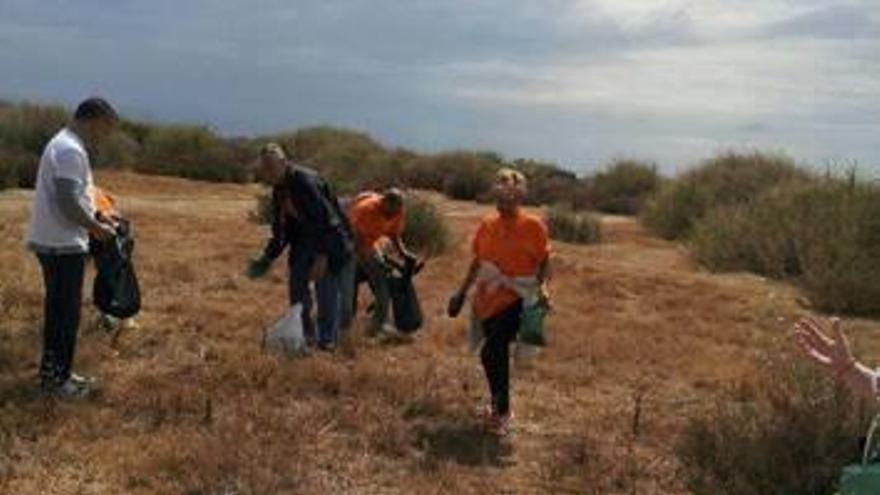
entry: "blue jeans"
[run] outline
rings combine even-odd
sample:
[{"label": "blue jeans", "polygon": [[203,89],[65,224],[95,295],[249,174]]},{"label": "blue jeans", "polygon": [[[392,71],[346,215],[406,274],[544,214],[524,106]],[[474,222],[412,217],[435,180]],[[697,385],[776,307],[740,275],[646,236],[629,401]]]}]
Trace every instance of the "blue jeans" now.
[{"label": "blue jeans", "polygon": [[309,249],[298,248],[291,253],[290,262],[289,287],[290,304],[303,303],[303,329],[307,340],[324,345],[336,343],[340,334],[349,328],[353,319],[353,299],[355,271],[355,262],[353,257],[336,273],[328,273],[314,284],[317,301],[317,334],[311,311],[314,306],[309,279],[309,272],[316,256],[315,252]]},{"label": "blue jeans", "polygon": [[350,259],[338,273],[326,275],[315,283],[315,289],[318,305],[318,344],[325,345],[338,342],[341,333],[347,331],[351,325],[354,310],[352,306],[353,298],[355,270],[356,266],[354,259]]},{"label": "blue jeans", "polygon": [[366,276],[370,288],[374,296],[374,304],[370,327],[367,331],[373,334],[378,333],[388,321],[388,317],[391,304],[391,297],[388,279],[388,274],[385,263],[380,254],[374,253],[362,261],[361,268]]}]

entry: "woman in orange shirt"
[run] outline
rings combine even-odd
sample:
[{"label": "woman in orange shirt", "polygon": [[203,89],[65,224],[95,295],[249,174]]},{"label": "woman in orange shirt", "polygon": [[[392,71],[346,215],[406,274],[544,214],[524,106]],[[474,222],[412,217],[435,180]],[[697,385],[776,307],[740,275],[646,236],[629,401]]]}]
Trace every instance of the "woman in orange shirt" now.
[{"label": "woman in orange shirt", "polygon": [[520,172],[510,169],[503,169],[498,172],[493,190],[496,200],[497,212],[484,218],[477,231],[473,244],[474,257],[462,286],[450,299],[448,313],[453,317],[460,313],[470,288],[476,284],[476,290],[472,302],[473,310],[482,327],[485,339],[481,352],[481,360],[490,389],[491,402],[486,411],[488,425],[493,432],[502,435],[507,433],[511,417],[509,393],[509,350],[518,333],[525,298],[544,304],[549,304],[544,286],[548,273],[550,249],[547,228],[541,219],[522,211],[520,207],[526,193],[526,179]]}]

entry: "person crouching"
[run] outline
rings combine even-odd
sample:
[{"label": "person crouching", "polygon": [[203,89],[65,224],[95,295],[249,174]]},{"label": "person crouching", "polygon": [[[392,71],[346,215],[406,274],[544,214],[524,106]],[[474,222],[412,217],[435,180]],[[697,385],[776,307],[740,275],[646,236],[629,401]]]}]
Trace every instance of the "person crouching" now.
[{"label": "person crouching", "polygon": [[348,210],[350,222],[357,242],[357,251],[358,267],[366,277],[370,288],[374,296],[374,302],[370,325],[367,331],[368,336],[377,336],[382,332],[390,334],[394,333],[388,324],[388,318],[391,299],[385,255],[379,247],[384,239],[388,239],[393,249],[408,262],[416,262],[416,256],[408,250],[402,239],[405,214],[403,193],[395,188],[390,188],[382,194],[374,192],[364,192],[354,199]]}]

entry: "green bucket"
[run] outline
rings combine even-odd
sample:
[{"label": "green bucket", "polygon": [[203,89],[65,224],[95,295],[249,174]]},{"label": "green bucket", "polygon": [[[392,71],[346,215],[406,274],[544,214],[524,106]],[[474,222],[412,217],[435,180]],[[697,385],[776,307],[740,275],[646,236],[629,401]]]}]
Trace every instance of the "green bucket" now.
[{"label": "green bucket", "polygon": [[875,495],[880,494],[880,464],[870,464],[869,460],[872,456],[873,452],[876,448],[873,443],[877,427],[880,422],[880,415],[873,420],[868,434],[861,464],[855,464],[844,467],[840,480],[839,487],[839,495]]},{"label": "green bucket", "polygon": [[871,465],[866,465],[858,464],[847,466],[844,468],[841,476],[839,490],[840,495],[875,495],[880,494],[880,465],[875,464]]},{"label": "green bucket", "polygon": [[547,309],[539,305],[530,305],[524,307],[520,319],[520,326],[518,334],[518,341],[522,343],[534,346],[545,346],[547,343],[544,330],[544,321],[547,314]]}]

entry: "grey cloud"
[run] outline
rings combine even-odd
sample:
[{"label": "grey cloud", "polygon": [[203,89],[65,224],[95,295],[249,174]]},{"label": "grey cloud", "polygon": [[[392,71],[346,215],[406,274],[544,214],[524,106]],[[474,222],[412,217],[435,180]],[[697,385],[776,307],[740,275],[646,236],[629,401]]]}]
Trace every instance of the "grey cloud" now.
[{"label": "grey cloud", "polygon": [[[605,14],[598,0],[574,12],[574,0],[326,0],[321,2],[280,0],[144,1],[0,0],[0,66],[4,67],[0,97],[31,98],[72,103],[86,94],[106,93],[128,113],[143,118],[211,123],[227,133],[267,132],[304,125],[331,124],[363,128],[387,142],[427,150],[462,147],[495,148],[509,156],[531,156],[575,167],[591,167],[620,154],[659,159],[669,170],[726,146],[753,145],[781,146],[808,159],[849,153],[863,161],[880,158],[873,145],[880,110],[875,82],[880,66],[873,44],[865,41],[877,16],[863,14],[872,8],[867,2],[831,5],[814,1],[812,11],[742,33],[701,38],[706,29],[688,6],[659,11],[634,24]],[[560,99],[549,105],[528,97],[534,87],[552,96],[577,84],[568,80],[573,70],[588,77],[622,77],[635,91],[662,85],[682,108],[642,104],[656,93],[642,90],[638,103],[628,92],[613,91],[598,105]],[[695,100],[707,99],[706,80],[688,80],[687,72],[718,71],[718,100],[728,91],[754,92],[755,107],[734,115],[710,113]],[[820,81],[796,80],[810,71],[798,71],[788,78],[771,64],[797,58],[802,49],[840,76]],[[738,44],[753,48],[757,69],[769,49],[775,58],[752,79],[739,66],[705,62],[730,55],[729,47]],[[461,96],[472,89],[513,91],[525,96],[519,104]],[[662,61],[644,68],[645,55],[663,54]],[[617,79],[596,86],[600,92]],[[795,40],[790,48],[777,40]],[[749,8],[748,0],[735,8]],[[791,5],[803,10],[803,1]]]},{"label": "grey cloud", "polygon": [[880,22],[871,16],[872,9],[877,8],[871,6],[867,3],[861,4],[848,4],[842,4],[818,6],[805,13],[799,14],[766,27],[765,34],[770,37],[798,37],[816,39],[851,39],[880,38]]}]

